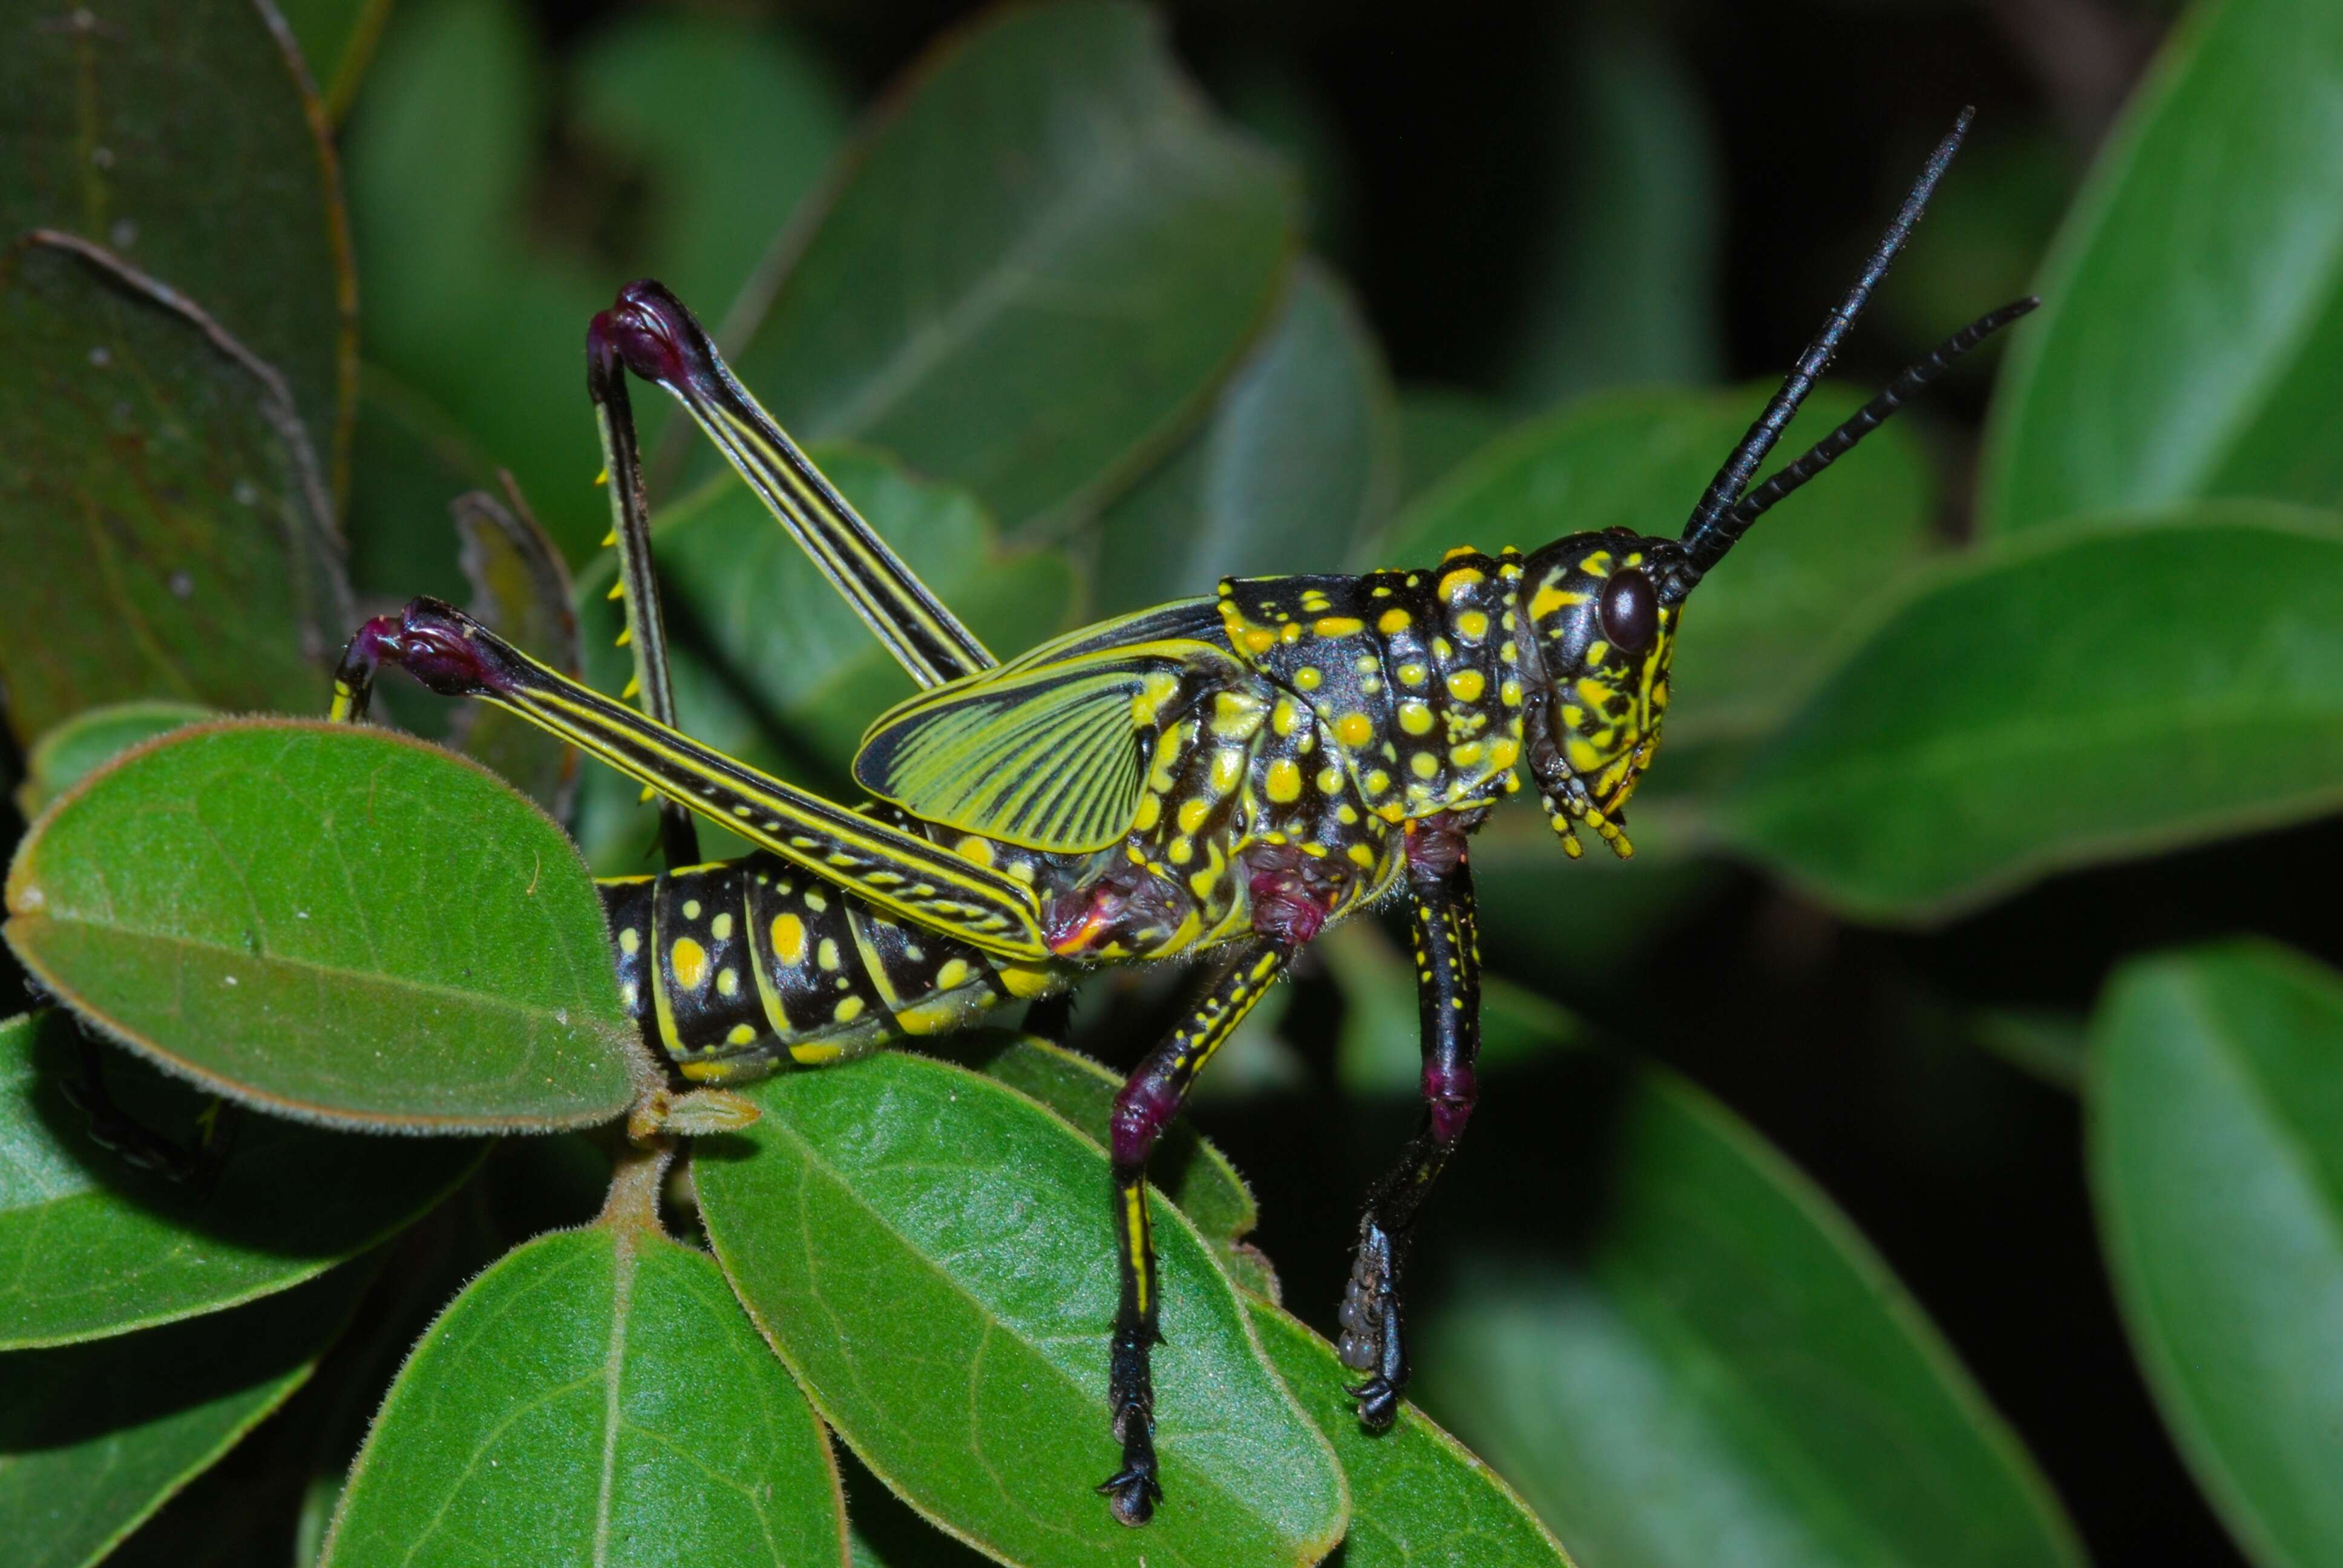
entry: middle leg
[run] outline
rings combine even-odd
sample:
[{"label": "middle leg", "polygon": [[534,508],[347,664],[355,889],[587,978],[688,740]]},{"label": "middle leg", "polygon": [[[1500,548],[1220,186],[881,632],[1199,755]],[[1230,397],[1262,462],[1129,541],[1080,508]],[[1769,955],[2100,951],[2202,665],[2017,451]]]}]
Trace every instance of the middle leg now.
[{"label": "middle leg", "polygon": [[1121,1523],[1147,1523],[1161,1496],[1153,1440],[1151,1348],[1160,1341],[1156,1261],[1146,1197],[1146,1160],[1163,1130],[1178,1115],[1197,1074],[1292,960],[1292,948],[1256,937],[1238,945],[1180,1026],[1132,1071],[1116,1098],[1111,1130],[1120,1292],[1111,1349],[1110,1393],[1113,1435],[1122,1443],[1121,1468],[1100,1487]]},{"label": "middle leg", "polygon": [[1413,951],[1417,970],[1424,1118],[1400,1159],[1370,1192],[1339,1317],[1339,1354],[1344,1365],[1367,1376],[1352,1390],[1361,1423],[1373,1432],[1385,1430],[1393,1422],[1409,1374],[1403,1329],[1401,1279],[1412,1235],[1424,1201],[1463,1134],[1477,1097],[1475,1065],[1479,1045],[1479,963],[1472,884],[1461,834],[1412,825],[1409,841]]}]

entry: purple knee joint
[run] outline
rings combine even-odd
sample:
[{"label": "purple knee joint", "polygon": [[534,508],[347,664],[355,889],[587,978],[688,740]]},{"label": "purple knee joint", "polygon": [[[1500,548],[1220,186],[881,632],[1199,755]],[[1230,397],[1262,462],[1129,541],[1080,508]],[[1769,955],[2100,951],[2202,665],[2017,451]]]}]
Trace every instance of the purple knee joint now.
[{"label": "purple knee joint", "polygon": [[1433,1139],[1443,1144],[1453,1143],[1463,1133],[1477,1099],[1477,1081],[1474,1069],[1468,1065],[1427,1063],[1423,1073],[1422,1091],[1428,1108]]},{"label": "purple knee joint", "polygon": [[1119,1166],[1137,1165],[1145,1160],[1161,1133],[1179,1110],[1179,1097],[1170,1083],[1152,1076],[1126,1082],[1117,1096],[1111,1122],[1111,1148],[1112,1160]]}]

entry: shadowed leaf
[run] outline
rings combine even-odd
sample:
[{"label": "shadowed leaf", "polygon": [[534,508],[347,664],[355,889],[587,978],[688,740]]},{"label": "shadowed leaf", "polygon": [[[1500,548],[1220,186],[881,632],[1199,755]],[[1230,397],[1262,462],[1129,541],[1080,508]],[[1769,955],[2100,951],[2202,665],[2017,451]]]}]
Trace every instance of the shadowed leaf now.
[{"label": "shadowed leaf", "polygon": [[[317,104],[298,84],[288,36],[267,6],[252,0],[111,0],[102,6],[12,5],[0,24],[0,246],[35,227],[61,228],[114,251],[199,302],[236,339],[283,375],[332,496],[339,496],[356,372],[356,309],[339,180]],[[19,327],[4,332],[21,367]],[[21,415],[6,418],[17,440],[25,439]]]},{"label": "shadowed leaf", "polygon": [[2234,945],[2137,961],[2117,975],[2094,1020],[2087,1091],[2091,1175],[2107,1252],[2127,1324],[2165,1417],[2197,1479],[2252,1558],[2273,1567],[2329,1562],[2343,1536],[2343,1496],[2334,1484],[2338,1434],[2343,1428],[2343,986],[2330,970],[2274,947]]},{"label": "shadowed leaf", "polygon": [[2079,1568],[2084,1559],[2071,1529],[2035,1467],[1900,1284],[1828,1201],[1730,1112],[1672,1077],[1637,1074],[1624,1081],[1605,1130],[1572,1132],[1605,1141],[1602,1199],[1590,1233],[1559,1263],[1478,1261],[1418,1336],[1422,1397],[1525,1494],[1578,1558],[1607,1568],[1711,1568],[1725,1542],[1743,1568],[1816,1568],[1887,1563]]},{"label": "shadowed leaf", "polygon": [[1072,3],[994,12],[930,51],[863,136],[766,307],[734,314],[751,325],[735,361],[742,379],[799,438],[863,439],[897,453],[917,470],[973,489],[1013,534],[1106,499],[1183,429],[1266,319],[1282,279],[1294,226],[1287,183],[1269,161],[1213,121],[1173,64],[1156,20],[1133,5]]},{"label": "shadowed leaf", "polygon": [[153,698],[221,708],[317,710],[327,695],[326,656],[350,619],[338,538],[314,452],[283,395],[284,382],[176,294],[96,254],[31,240],[0,254],[0,334],[10,345],[13,373],[0,383],[0,414],[27,460],[0,474],[0,553],[8,558],[15,609],[0,620],[0,670],[15,733],[25,743],[85,707]]},{"label": "shadowed leaf", "polygon": [[8,1541],[11,1568],[81,1568],[104,1557],[178,1489],[214,1462],[308,1379],[317,1358],[343,1330],[357,1298],[375,1277],[371,1265],[358,1262],[303,1288],[236,1311],[92,1345],[0,1355],[0,1538]]},{"label": "shadowed leaf", "polygon": [[1375,344],[1347,293],[1321,266],[1306,261],[1298,266],[1283,307],[1222,393],[1202,427],[1100,517],[1095,611],[1101,616],[1144,608],[1182,595],[1210,593],[1222,577],[1330,571],[1360,565],[1389,518],[1398,476],[1393,397]]},{"label": "shadowed leaf", "polygon": [[[211,1182],[176,1182],[136,1168],[91,1137],[89,1116],[68,1102],[65,1087],[83,1077],[83,1043],[65,1014],[50,1011],[0,1022],[0,1348],[50,1345],[115,1335],[222,1309],[296,1285],[421,1217],[478,1161],[479,1146],[465,1141],[387,1141],[325,1131],[271,1118],[248,1117],[226,1129],[226,1157]],[[192,1145],[205,1098],[134,1058],[105,1047],[97,1051],[112,1101],[155,1134]]]}]

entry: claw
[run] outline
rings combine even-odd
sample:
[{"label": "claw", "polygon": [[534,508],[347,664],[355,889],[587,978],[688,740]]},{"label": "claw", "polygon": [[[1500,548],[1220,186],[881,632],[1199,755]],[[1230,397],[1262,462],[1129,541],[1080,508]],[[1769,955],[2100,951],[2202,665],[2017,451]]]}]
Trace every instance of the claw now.
[{"label": "claw", "polygon": [[1155,1462],[1151,1447],[1142,1456],[1134,1457],[1127,1453],[1125,1466],[1095,1490],[1109,1498],[1111,1510],[1119,1523],[1134,1528],[1150,1523],[1163,1494],[1155,1473]]}]

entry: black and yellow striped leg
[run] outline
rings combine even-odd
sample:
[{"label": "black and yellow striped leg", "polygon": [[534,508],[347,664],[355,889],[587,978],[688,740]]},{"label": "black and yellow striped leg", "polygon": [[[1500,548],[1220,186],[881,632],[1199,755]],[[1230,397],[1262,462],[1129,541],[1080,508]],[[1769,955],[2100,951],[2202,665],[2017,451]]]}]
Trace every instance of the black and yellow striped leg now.
[{"label": "black and yellow striped leg", "polygon": [[1470,870],[1460,853],[1444,868],[1411,859],[1413,948],[1418,978],[1424,1120],[1395,1166],[1372,1189],[1361,1224],[1353,1267],[1339,1313],[1341,1360],[1366,1379],[1349,1391],[1356,1399],[1358,1418],[1370,1431],[1386,1430],[1394,1420],[1409,1372],[1403,1331],[1402,1277],[1410,1240],[1424,1201],[1461,1137],[1476,1100],[1475,1063],[1479,1044],[1478,953]]},{"label": "black and yellow striped leg", "polygon": [[336,715],[361,715],[377,666],[394,662],[442,695],[477,697],[496,703],[811,874],[890,913],[1001,957],[1037,960],[1051,957],[1041,930],[1041,909],[1031,888],[921,837],[750,769],[528,658],[458,610],[437,600],[417,598],[399,615],[375,618],[354,637],[337,672]]},{"label": "black and yellow striped leg", "polygon": [[1115,1516],[1125,1524],[1145,1524],[1161,1496],[1153,1441],[1151,1350],[1160,1341],[1156,1261],[1145,1195],[1147,1160],[1159,1136],[1178,1114],[1196,1076],[1291,960],[1291,948],[1254,939],[1237,945],[1182,1023],[1131,1073],[1115,1101],[1111,1133],[1121,1292],[1111,1341],[1109,1386],[1112,1432],[1122,1446],[1122,1467],[1097,1490],[1110,1498]]},{"label": "black and yellow striped leg", "polygon": [[612,308],[597,317],[594,327],[597,348],[674,396],[798,543],[917,681],[930,687],[991,667],[998,661],[869,526],[731,373],[698,322],[672,293],[653,280],[640,280],[623,288]]}]

